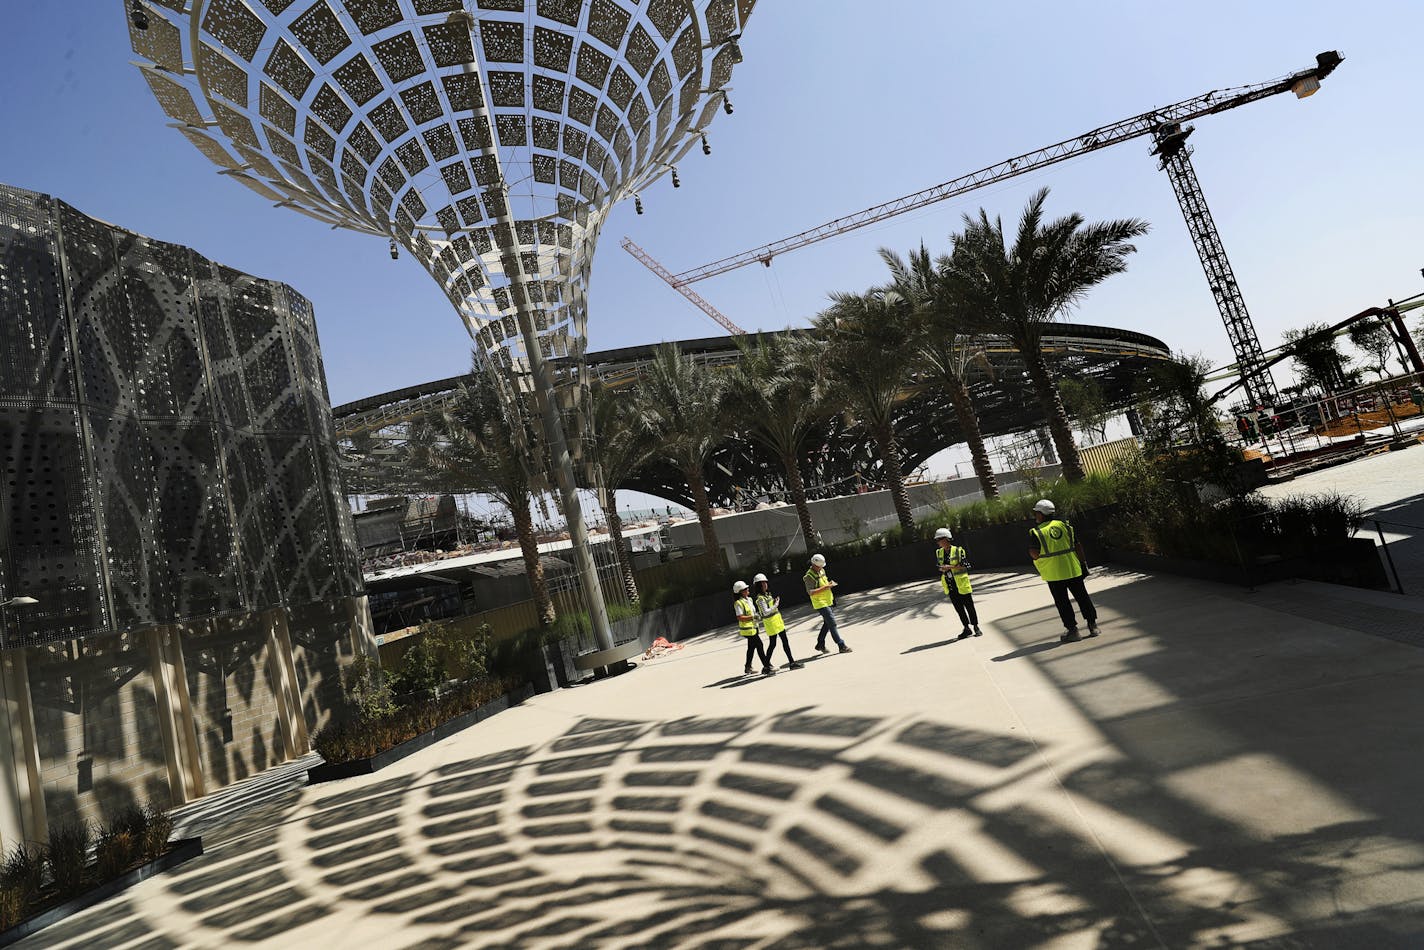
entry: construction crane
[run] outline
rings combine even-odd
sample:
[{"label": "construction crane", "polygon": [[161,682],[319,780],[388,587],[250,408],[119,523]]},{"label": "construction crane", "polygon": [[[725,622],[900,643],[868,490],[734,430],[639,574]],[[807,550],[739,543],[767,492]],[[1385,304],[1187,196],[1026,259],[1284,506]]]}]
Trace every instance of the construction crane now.
[{"label": "construction crane", "polygon": [[1211,92],[1102,127],[1064,141],[998,163],[941,184],[828,222],[792,236],[673,275],[625,238],[623,247],[724,326],[732,324],[687,285],[758,262],[768,267],[777,256],[968,192],[1137,138],[1152,136],[1154,153],[1168,173],[1229,336],[1250,402],[1273,406],[1279,401],[1276,387],[1264,362],[1263,352],[1191,164],[1185,141],[1193,128],[1185,123],[1287,92],[1305,99],[1344,59],[1336,50],[1317,54],[1315,65],[1272,81]]},{"label": "construction crane", "polygon": [[655,274],[666,282],[730,333],[738,335],[745,335],[747,331],[741,328],[718,310],[708,301],[685,284],[679,284],[668,270],[628,237],[624,237],[619,245]]}]

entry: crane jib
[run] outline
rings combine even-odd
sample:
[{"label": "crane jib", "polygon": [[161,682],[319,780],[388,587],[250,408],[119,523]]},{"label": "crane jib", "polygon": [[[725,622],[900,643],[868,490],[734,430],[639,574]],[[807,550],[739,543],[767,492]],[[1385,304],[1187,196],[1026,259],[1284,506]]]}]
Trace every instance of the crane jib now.
[{"label": "crane jib", "polygon": [[964,193],[1101,149],[1150,134],[1166,123],[1182,123],[1293,90],[1304,80],[1322,80],[1343,60],[1337,52],[1319,53],[1316,66],[1264,83],[1213,91],[1100,128],[1032,152],[1017,156],[930,188],[831,221],[798,234],[663,279],[681,291],[685,286],[756,262],[768,265],[776,256]]}]

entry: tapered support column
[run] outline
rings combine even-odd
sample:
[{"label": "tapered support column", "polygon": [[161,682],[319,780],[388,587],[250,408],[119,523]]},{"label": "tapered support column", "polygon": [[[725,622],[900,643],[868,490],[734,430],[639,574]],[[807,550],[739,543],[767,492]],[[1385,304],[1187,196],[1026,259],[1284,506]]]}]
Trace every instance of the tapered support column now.
[{"label": "tapered support column", "polygon": [[[494,226],[490,229],[504,272],[510,282],[510,295],[517,312],[517,322],[524,347],[548,453],[570,535],[572,553],[589,612],[595,640],[601,650],[613,649],[613,641],[598,573],[590,548],[572,463],[557,406],[552,375],[545,360],[535,318],[539,311],[529,288],[530,283],[508,201],[508,187],[501,168],[499,153],[491,137],[487,146],[474,150],[494,168],[497,180],[488,193],[500,198],[491,204]],[[475,17],[463,9],[449,15],[448,22],[461,24],[474,39]],[[478,127],[493,128],[490,114],[482,99],[470,110]],[[462,65],[463,73],[479,81],[478,64],[472,60]]]},{"label": "tapered support column", "polygon": [[147,642],[172,799],[175,805],[190,801],[205,795],[205,784],[187,680],[182,637],[177,627],[160,627],[145,632]]},{"label": "tapered support column", "polygon": [[305,719],[302,710],[288,623],[288,614],[284,608],[268,612],[264,617],[264,627],[266,631],[267,667],[278,709],[279,721],[286,757],[290,759],[306,754],[311,747]]},{"label": "tapered support column", "polygon": [[0,712],[0,791],[0,848],[6,851],[23,842],[42,843],[48,840],[48,829],[26,659],[23,648],[0,653],[0,691],[3,695],[3,708]]}]

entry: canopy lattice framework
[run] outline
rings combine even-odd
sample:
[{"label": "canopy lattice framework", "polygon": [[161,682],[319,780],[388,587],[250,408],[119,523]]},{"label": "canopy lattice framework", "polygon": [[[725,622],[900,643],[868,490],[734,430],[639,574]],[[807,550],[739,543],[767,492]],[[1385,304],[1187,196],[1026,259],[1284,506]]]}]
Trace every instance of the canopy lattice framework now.
[{"label": "canopy lattice framework", "polygon": [[725,86],[741,56],[736,39],[756,0],[268,0],[140,0],[146,16],[131,18],[131,41],[153,93],[173,124],[225,174],[277,204],[338,227],[389,237],[415,256],[443,288],[495,374],[526,394],[533,386],[517,320],[521,308],[532,318],[544,352],[559,359],[564,380],[577,380],[586,338],[587,284],[594,245],[609,207],[664,174],[693,145],[726,99]]}]

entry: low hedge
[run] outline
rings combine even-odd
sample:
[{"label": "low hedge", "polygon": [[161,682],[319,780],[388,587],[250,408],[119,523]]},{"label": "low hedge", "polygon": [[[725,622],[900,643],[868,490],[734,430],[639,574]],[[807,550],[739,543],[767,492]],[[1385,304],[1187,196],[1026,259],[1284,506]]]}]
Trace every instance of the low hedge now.
[{"label": "low hedge", "polygon": [[[23,844],[6,853],[0,867],[0,931],[7,930],[55,905],[108,882],[167,853],[174,822],[165,809],[152,805],[126,807],[106,823],[96,826],[84,823],[53,828],[47,845]],[[88,857],[92,846],[95,858]]]},{"label": "low hedge", "polygon": [[374,756],[512,691],[519,684],[514,678],[486,678],[453,686],[429,697],[416,699],[404,705],[373,715],[352,711],[322,728],[313,739],[314,748],[329,763],[342,763]]}]

